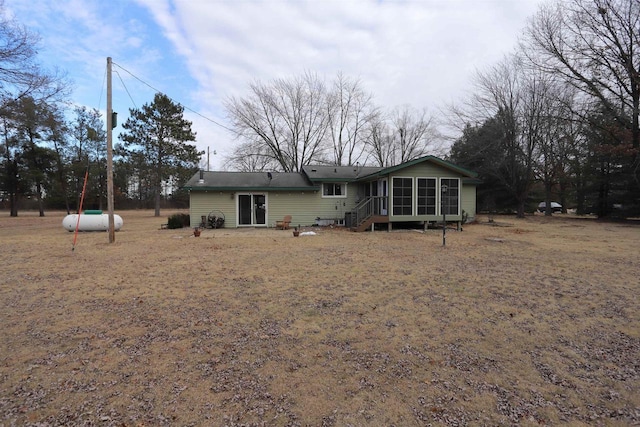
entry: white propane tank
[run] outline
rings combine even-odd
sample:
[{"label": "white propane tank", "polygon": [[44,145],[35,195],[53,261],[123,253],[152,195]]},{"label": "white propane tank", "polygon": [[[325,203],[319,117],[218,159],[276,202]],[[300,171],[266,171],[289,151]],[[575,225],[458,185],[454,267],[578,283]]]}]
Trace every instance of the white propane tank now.
[{"label": "white propane tank", "polygon": [[[107,214],[93,215],[81,214],[78,226],[78,231],[108,231],[109,227],[109,215]],[[76,228],[76,224],[78,223],[78,214],[70,214],[65,217],[62,222],[63,227],[69,231],[74,232]],[[118,215],[114,215],[114,230],[117,231],[123,226],[123,219]]]}]

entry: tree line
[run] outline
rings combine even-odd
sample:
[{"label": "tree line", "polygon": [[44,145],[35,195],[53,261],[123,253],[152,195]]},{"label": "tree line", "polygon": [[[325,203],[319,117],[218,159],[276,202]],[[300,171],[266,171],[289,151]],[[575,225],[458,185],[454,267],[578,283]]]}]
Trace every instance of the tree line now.
[{"label": "tree line", "polygon": [[567,0],[543,4],[530,20],[520,39],[518,49],[490,68],[476,72],[473,94],[463,103],[450,109],[451,115],[461,128],[462,136],[452,145],[450,160],[480,173],[483,182],[478,188],[478,208],[491,211],[515,208],[522,217],[533,194],[546,201],[547,214],[551,214],[550,201],[556,199],[564,206],[574,206],[579,214],[594,213],[600,216],[627,216],[640,214],[640,131],[638,125],[640,103],[640,2],[624,0]]},{"label": "tree line", "polygon": [[[388,111],[376,105],[359,80],[340,74],[328,83],[312,71],[299,76],[251,83],[247,96],[227,98],[225,105],[235,142],[226,168],[243,171],[296,171],[309,164],[390,166],[429,154],[441,155],[459,165],[479,173],[478,211],[515,211],[520,217],[541,199],[547,201],[549,215],[551,200],[576,208],[578,213],[636,215],[640,210],[640,52],[640,3],[623,0],[559,0],[541,5],[521,35],[518,48],[496,64],[475,73],[472,91],[464,100],[443,110],[440,125],[429,112],[404,105]],[[36,38],[13,21],[0,21],[0,117],[2,121],[0,197],[16,216],[18,201],[30,197],[43,213],[45,194],[48,207],[75,210],[84,171],[92,170],[88,206],[101,209],[106,202],[104,124],[98,111],[77,106],[68,120],[68,89],[63,76],[44,71],[35,60]],[[183,116],[183,108],[164,95],[158,94],[140,109],[131,109],[115,151],[114,180],[117,207],[155,207],[158,216],[162,202],[189,203],[180,186],[196,171],[200,154],[192,144],[196,136]],[[457,131],[447,151],[443,146],[442,122]]]},{"label": "tree line", "polygon": [[[461,135],[453,140],[447,156],[452,162],[479,173],[478,210],[514,211],[521,217],[541,200],[546,200],[547,214],[551,214],[551,201],[558,201],[565,207],[574,206],[578,213],[594,213],[600,216],[638,214],[640,210],[640,132],[638,126],[640,85],[640,2],[624,0],[559,0],[543,4],[529,22],[520,38],[518,48],[500,62],[475,73],[472,93],[462,101],[445,109],[442,120]],[[442,135],[433,117],[409,107],[400,108],[387,113],[375,105],[359,81],[339,75],[329,86],[311,72],[297,78],[252,83],[249,96],[228,99],[226,105],[234,132],[240,141],[229,161],[233,168],[244,170],[270,170],[295,171],[309,163],[393,165],[428,154],[441,154]]]},{"label": "tree line", "polygon": [[[70,86],[63,74],[46,70],[37,62],[38,37],[14,21],[2,18],[0,24],[0,206],[9,209],[11,216],[17,216],[20,206],[38,209],[42,217],[46,209],[63,209],[69,212],[79,210],[82,189],[86,187],[84,208],[104,209],[107,205],[106,144],[105,124],[98,110],[80,106],[68,111]],[[156,94],[153,101],[139,109],[131,109],[115,149],[114,172],[114,200],[119,208],[154,208],[158,217],[162,202],[184,207],[188,205],[188,196],[179,188],[197,169],[200,154],[190,142],[195,141],[195,134],[191,129],[191,123],[183,118],[183,107],[162,94]],[[89,179],[85,187],[85,175]]]}]

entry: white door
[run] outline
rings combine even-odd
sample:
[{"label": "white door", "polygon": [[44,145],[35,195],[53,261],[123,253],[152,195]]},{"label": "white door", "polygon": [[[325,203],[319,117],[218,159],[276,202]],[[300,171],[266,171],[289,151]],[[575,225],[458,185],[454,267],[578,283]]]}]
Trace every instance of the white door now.
[{"label": "white door", "polygon": [[387,178],[383,178],[378,181],[378,192],[377,192],[379,196],[383,196],[385,198],[380,199],[380,204],[379,209],[380,215],[387,215],[388,203],[388,182]]}]

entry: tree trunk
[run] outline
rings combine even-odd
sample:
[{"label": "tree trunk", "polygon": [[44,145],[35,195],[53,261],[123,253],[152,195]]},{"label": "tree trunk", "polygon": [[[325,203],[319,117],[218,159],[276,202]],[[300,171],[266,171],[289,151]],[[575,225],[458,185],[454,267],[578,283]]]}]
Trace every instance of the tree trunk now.
[{"label": "tree trunk", "polygon": [[154,216],[159,218],[160,214],[160,210],[161,190],[161,185],[157,183],[156,187],[155,196],[155,204],[154,202],[155,207],[155,211]]},{"label": "tree trunk", "polygon": [[45,215],[44,210],[44,206],[42,198],[42,186],[41,182],[38,182],[36,186],[37,195],[37,199],[39,211],[39,215],[40,217],[44,217]]},{"label": "tree trunk", "polygon": [[607,171],[607,167],[604,163],[601,165],[600,176],[600,180],[598,188],[597,215],[599,218],[604,217],[608,215],[609,211],[608,207],[609,185],[609,179]]},{"label": "tree trunk", "polygon": [[552,206],[551,205],[551,194],[552,186],[550,180],[545,181],[545,216],[552,216],[553,210]]},{"label": "tree trunk", "polygon": [[565,179],[560,179],[559,183],[560,191],[560,203],[562,206],[562,213],[567,213],[567,197],[566,195],[568,183]]},{"label": "tree trunk", "polygon": [[522,199],[518,199],[517,213],[517,217],[520,218],[524,218],[525,216],[525,206],[526,198]]}]

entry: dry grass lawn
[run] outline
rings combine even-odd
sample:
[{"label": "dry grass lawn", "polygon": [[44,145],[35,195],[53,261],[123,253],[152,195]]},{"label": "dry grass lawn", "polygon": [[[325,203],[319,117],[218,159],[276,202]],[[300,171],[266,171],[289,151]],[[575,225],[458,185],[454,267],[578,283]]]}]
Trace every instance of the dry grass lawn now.
[{"label": "dry grass lawn", "polygon": [[638,425],[640,421],[640,225],[561,217],[497,218],[497,226],[483,221],[449,233],[444,248],[440,231],[411,231],[355,233],[337,229],[320,229],[315,236],[293,237],[291,231],[261,230],[206,230],[196,239],[189,230],[159,230],[169,213],[155,219],[150,211],[120,212],[125,224],[111,245],[106,233],[81,233],[72,253],[73,234],[61,228],[62,213],[50,213],[42,219],[30,212],[11,219],[6,211],[0,213],[0,425],[98,425],[102,426],[209,425],[325,426],[500,425]]}]

